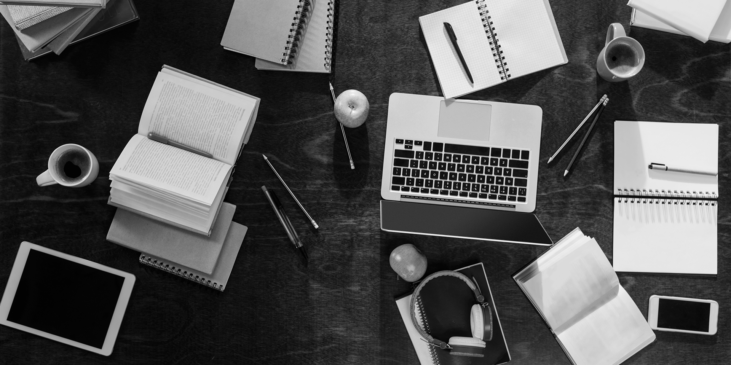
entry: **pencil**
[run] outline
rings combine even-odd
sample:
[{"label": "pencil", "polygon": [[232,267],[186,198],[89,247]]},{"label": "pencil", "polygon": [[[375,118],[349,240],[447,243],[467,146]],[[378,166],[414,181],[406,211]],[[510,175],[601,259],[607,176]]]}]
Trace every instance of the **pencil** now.
[{"label": "pencil", "polygon": [[[344,126],[339,121],[340,128],[344,139],[345,145],[349,160],[351,169],[355,169],[354,163],[351,154],[348,143],[347,137],[344,130]],[[330,91],[333,102],[334,104],[336,100],[334,89],[331,83],[329,83]]]},{"label": "pencil", "polygon": [[610,99],[606,98],[598,110],[590,126],[571,160],[564,173],[564,177],[566,177],[571,169],[578,156],[580,155],[583,148],[596,123],[608,102]]},{"label": "pencil", "polygon": [[586,116],[567,139],[563,143],[553,155],[548,159],[547,163],[550,164],[553,159],[559,154],[566,145],[582,127],[596,109],[601,105],[603,101],[607,99],[607,95],[605,93],[595,106]]},{"label": "pencil", "polygon": [[315,229],[319,228],[318,224],[315,221],[309,214],[296,197],[282,178],[268,159],[263,153],[262,156],[266,162],[282,184],[303,212],[311,222]]}]

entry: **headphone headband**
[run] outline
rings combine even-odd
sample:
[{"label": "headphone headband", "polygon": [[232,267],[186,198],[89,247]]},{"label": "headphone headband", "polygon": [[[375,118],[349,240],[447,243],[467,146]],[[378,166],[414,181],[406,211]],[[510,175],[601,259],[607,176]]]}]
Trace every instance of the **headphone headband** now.
[{"label": "headphone headband", "polygon": [[415,315],[417,299],[422,289],[429,281],[442,276],[449,276],[458,278],[466,283],[473,292],[478,303],[483,304],[484,298],[476,284],[468,277],[456,271],[444,270],[432,274],[428,276],[417,286],[412,295],[410,308],[410,313],[413,324],[417,331],[430,345],[444,349],[451,348],[446,342],[436,339],[427,333],[418,323]]}]

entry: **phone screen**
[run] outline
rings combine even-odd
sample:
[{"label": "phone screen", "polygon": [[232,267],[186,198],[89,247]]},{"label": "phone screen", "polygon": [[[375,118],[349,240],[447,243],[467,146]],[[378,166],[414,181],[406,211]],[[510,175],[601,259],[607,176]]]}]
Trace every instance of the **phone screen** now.
[{"label": "phone screen", "polygon": [[658,305],[658,313],[657,328],[663,328],[703,332],[708,332],[709,328],[711,303],[687,301],[659,298]]}]

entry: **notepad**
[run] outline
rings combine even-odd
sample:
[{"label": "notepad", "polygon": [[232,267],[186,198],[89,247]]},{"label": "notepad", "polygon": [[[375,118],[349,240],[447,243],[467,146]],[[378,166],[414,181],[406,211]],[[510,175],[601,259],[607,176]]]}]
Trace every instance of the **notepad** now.
[{"label": "notepad", "polygon": [[[469,2],[418,18],[445,98],[454,98],[545,69],[567,63],[568,61],[548,0],[478,0]],[[451,24],[457,37],[457,41],[474,80],[474,84],[470,83],[444,28],[444,21]]]},{"label": "notepad", "polygon": [[616,272],[630,272],[697,274],[717,275],[717,218],[718,176],[704,175],[647,169],[650,163],[662,163],[672,167],[683,167],[709,171],[718,171],[718,143],[719,129],[717,124],[703,124],[617,121],[615,125],[614,162],[614,230],[613,263]]},{"label": "notepad", "polygon": [[[688,35],[677,29],[639,10],[633,9],[630,25],[644,28],[676,34],[688,36]],[[709,40],[724,43],[731,43],[731,1],[727,2],[709,36]]]},{"label": "notepad", "polygon": [[720,19],[721,12],[726,4],[727,0],[695,0],[691,2],[686,0],[629,0],[628,5],[639,11],[664,23],[678,30],[703,42],[707,42],[716,24],[720,21],[725,24],[731,21],[728,18],[728,12],[726,19]]}]

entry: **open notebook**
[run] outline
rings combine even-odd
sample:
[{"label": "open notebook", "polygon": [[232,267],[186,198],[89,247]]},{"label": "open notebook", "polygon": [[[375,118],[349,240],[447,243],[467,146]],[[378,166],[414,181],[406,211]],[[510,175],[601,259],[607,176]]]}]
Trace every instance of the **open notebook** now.
[{"label": "open notebook", "polygon": [[695,0],[691,2],[686,0],[630,0],[627,4],[643,14],[639,17],[642,25],[643,16],[648,16],[668,25],[672,28],[674,28],[685,34],[695,38],[705,43],[708,41],[717,23],[722,23],[722,27],[726,26],[726,36],[728,36],[728,26],[731,21],[729,13],[725,12],[725,18],[721,18],[721,13],[728,0]]},{"label": "open notebook", "polygon": [[[454,98],[499,84],[503,82],[548,68],[567,63],[568,61],[548,0],[475,0],[421,17],[419,21],[445,98]],[[474,80],[474,84],[470,83],[444,28],[443,22],[449,22],[454,30],[459,46]]]},{"label": "open notebook", "polygon": [[660,163],[679,168],[685,167],[707,171],[718,171],[718,149],[719,127],[715,124],[703,124],[615,121],[614,161],[614,235],[613,262],[615,271],[622,272],[678,273],[717,275],[717,221],[718,175],[714,176],[647,169],[650,163]]},{"label": "open notebook", "polygon": [[[709,40],[724,43],[731,43],[731,1],[727,2],[709,36]],[[688,35],[683,32],[639,10],[633,10],[632,17],[630,22],[632,26],[640,27],[682,35]]]},{"label": "open notebook", "polygon": [[298,55],[291,65],[283,65],[256,58],[255,67],[259,70],[325,73],[331,73],[332,47],[334,28],[334,12],[335,0],[324,0],[315,3],[311,18],[305,32],[304,37],[299,50]]},{"label": "open notebook", "polygon": [[548,325],[559,343],[574,365],[589,365],[620,364],[655,340],[655,335],[634,301],[620,284],[618,278],[604,253],[594,239],[586,236],[577,227],[544,254],[513,277],[515,281]]}]

